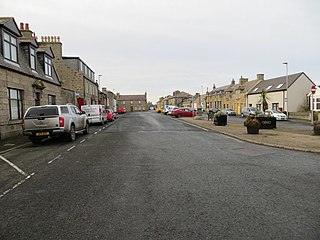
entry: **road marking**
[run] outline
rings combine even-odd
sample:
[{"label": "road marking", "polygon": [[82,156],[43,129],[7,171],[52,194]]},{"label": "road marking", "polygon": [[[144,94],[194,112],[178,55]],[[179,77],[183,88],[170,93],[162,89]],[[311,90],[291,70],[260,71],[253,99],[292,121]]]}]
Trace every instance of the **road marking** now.
[{"label": "road marking", "polygon": [[52,160],[47,163],[50,164],[54,161],[60,158],[62,156],[60,155],[59,155],[53,159]]},{"label": "road marking", "polygon": [[210,131],[207,129],[196,125],[186,122],[180,120],[180,121],[189,125],[197,128],[205,131]]},{"label": "road marking", "polygon": [[1,159],[7,163],[21,174],[25,176],[27,176],[27,174],[18,167],[5,158],[0,155],[0,159]]},{"label": "road marking", "polygon": [[97,132],[93,133],[95,134],[99,133]]},{"label": "road marking", "polygon": [[79,142],[82,143],[87,139],[84,139]]},{"label": "road marking", "polygon": [[36,174],[34,173],[31,174],[25,177],[26,178],[20,181],[12,187],[9,189],[3,192],[0,196],[1,199],[3,197],[13,190],[25,182],[33,176]]},{"label": "road marking", "polygon": [[76,147],[74,146],[73,146],[67,150],[68,152],[72,150],[72,149]]},{"label": "road marking", "polygon": [[102,129],[99,129],[99,131],[100,133]]},{"label": "road marking", "polygon": [[101,128],[104,129],[105,129],[105,127]]}]

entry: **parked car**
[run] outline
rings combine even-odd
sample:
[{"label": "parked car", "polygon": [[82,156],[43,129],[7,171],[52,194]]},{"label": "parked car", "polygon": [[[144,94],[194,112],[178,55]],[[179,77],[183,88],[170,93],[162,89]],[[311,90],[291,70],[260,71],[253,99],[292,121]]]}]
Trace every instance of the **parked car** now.
[{"label": "parked car", "polygon": [[127,112],[126,111],[125,108],[119,107],[117,110],[118,115],[119,114],[123,114]]},{"label": "parked car", "polygon": [[276,118],[276,120],[287,120],[287,115],[279,111],[275,110],[266,110],[265,113],[267,115],[269,115]]},{"label": "parked car", "polygon": [[176,109],[175,109],[171,112],[171,116],[178,118],[183,117],[194,117],[196,114],[196,112],[189,108],[178,108]]},{"label": "parked car", "polygon": [[106,115],[107,121],[110,121],[111,122],[115,120],[115,117],[113,116],[115,116],[113,112],[114,111],[110,109],[106,109]]},{"label": "parked car", "polygon": [[227,109],[221,110],[229,116],[236,116],[236,112],[233,110],[229,108],[225,108]]},{"label": "parked car", "polygon": [[241,117],[248,117],[250,115],[257,115],[255,114],[259,112],[257,108],[253,107],[243,107],[241,111]]},{"label": "parked car", "polygon": [[162,107],[158,107],[155,111],[158,113],[162,113],[164,110],[164,108]]},{"label": "parked car", "polygon": [[180,108],[175,106],[171,108],[170,108],[168,112],[167,111],[167,115],[172,115],[172,111]]},{"label": "parked car", "polygon": [[82,111],[84,111],[88,118],[89,124],[98,123],[102,125],[107,121],[106,118],[106,111],[104,106],[102,105],[82,105],[81,108]]},{"label": "parked car", "polygon": [[87,117],[85,113],[80,111],[77,106],[66,104],[68,105],[55,105],[35,106],[28,108],[22,120],[23,135],[28,136],[32,143],[36,144],[41,142],[43,139],[54,136],[64,136],[69,141],[74,141],[76,137],[76,133],[82,132],[85,134],[89,134],[89,122]]},{"label": "parked car", "polygon": [[177,106],[171,105],[165,105],[163,113],[166,115],[167,115],[169,111],[175,107]]}]

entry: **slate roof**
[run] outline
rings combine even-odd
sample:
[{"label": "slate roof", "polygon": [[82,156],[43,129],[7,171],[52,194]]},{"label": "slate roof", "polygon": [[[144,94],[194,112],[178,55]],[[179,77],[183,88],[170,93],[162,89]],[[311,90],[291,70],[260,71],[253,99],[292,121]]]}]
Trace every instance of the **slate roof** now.
[{"label": "slate roof", "polygon": [[220,86],[222,87],[214,88],[211,92],[210,90],[209,94],[222,93],[226,91],[229,87],[231,85],[226,85],[224,86]]},{"label": "slate roof", "polygon": [[118,100],[121,101],[147,101],[146,96],[144,95],[119,95],[119,96]]},{"label": "slate roof", "polygon": [[[286,76],[280,76],[282,77],[272,78],[274,79],[263,80],[261,81],[248,92],[248,94],[254,94],[261,93],[263,89],[269,92],[281,91],[286,90]],[[288,87],[290,87],[303,73],[306,77],[306,74],[303,72],[299,72],[294,74],[288,75]]]},{"label": "slate roof", "polygon": [[17,27],[13,18],[6,18],[0,17],[0,33],[3,28],[12,34],[17,37],[18,57],[18,63],[12,63],[9,61],[5,60],[2,54],[0,54],[0,66],[32,77],[57,85],[61,85],[53,65],[52,73],[52,77],[47,77],[44,72],[44,68],[43,63],[39,61],[39,54],[43,54],[45,53],[52,57],[53,57],[51,48],[45,48],[47,49],[40,48],[36,48],[37,58],[37,66],[35,71],[30,68],[29,60],[29,56],[26,50],[29,44],[33,45],[33,41],[31,38],[28,42],[23,36],[21,42],[20,39],[21,33]]}]

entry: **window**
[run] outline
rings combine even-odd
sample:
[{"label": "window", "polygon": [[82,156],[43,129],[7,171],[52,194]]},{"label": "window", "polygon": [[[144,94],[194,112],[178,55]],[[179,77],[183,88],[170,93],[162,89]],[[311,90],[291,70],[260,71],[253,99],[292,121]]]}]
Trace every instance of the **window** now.
[{"label": "window", "polygon": [[125,104],[125,101],[122,101],[122,104]]},{"label": "window", "polygon": [[45,63],[45,75],[50,76],[51,78],[52,74],[52,61],[49,57],[45,56],[44,61],[45,61],[44,65]]},{"label": "window", "polygon": [[272,103],[272,110],[276,110],[276,112],[279,108],[279,103]]},{"label": "window", "polygon": [[40,92],[36,92],[35,95],[35,106],[40,106],[41,105],[40,102]]},{"label": "window", "polygon": [[261,111],[261,104],[256,104],[256,106],[257,110]]},{"label": "window", "polygon": [[5,32],[4,33],[4,44],[3,42],[4,50],[4,58],[14,62],[17,62],[17,39],[14,37]]},{"label": "window", "polygon": [[316,110],[320,110],[320,98],[316,98],[315,101]]},{"label": "window", "polygon": [[268,90],[273,86],[271,85],[267,87],[266,90]]},{"label": "window", "polygon": [[30,65],[31,69],[36,70],[36,62],[35,49],[31,47],[30,48]]},{"label": "window", "polygon": [[130,101],[130,104],[133,104],[133,101]]},{"label": "window", "polygon": [[69,114],[69,111],[67,107],[61,107],[60,110],[61,108],[61,113],[64,114]]},{"label": "window", "polygon": [[22,106],[23,96],[23,92],[22,90],[14,89],[9,88],[8,91],[9,104],[10,114],[10,120],[15,120],[22,119]]},{"label": "window", "polygon": [[56,96],[52,95],[48,95],[48,105],[55,105],[56,103]]},{"label": "window", "polygon": [[137,102],[140,104],[141,104],[141,101]]}]

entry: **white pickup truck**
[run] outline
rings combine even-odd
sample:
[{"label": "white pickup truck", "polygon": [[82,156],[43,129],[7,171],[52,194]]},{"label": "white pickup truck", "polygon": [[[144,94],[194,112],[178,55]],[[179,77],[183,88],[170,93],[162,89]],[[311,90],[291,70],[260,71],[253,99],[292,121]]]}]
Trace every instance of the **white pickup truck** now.
[{"label": "white pickup truck", "polygon": [[89,133],[89,123],[87,117],[85,113],[80,111],[76,106],[69,104],[65,105],[55,105],[35,106],[28,108],[23,118],[22,123],[23,135],[28,136],[31,141],[35,144],[40,143],[42,139],[47,138],[53,136],[65,136],[68,141],[74,141],[76,137],[76,133],[82,132],[85,134]]}]

